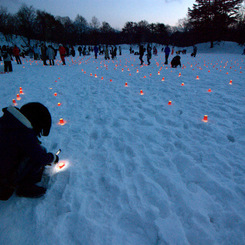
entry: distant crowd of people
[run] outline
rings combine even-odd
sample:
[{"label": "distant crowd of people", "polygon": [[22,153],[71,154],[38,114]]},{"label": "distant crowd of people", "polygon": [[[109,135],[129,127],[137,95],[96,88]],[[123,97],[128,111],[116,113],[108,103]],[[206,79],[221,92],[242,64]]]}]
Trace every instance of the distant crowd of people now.
[{"label": "distant crowd of people", "polygon": [[[21,57],[25,58],[26,54],[35,60],[42,60],[44,66],[48,65],[53,66],[55,65],[55,60],[58,53],[59,53],[62,65],[66,65],[65,57],[69,57],[70,55],[75,58],[76,52],[74,46],[67,46],[60,44],[56,48],[51,44],[47,46],[44,42],[40,45],[37,44],[32,47],[25,47],[21,46],[21,49],[15,45],[11,47],[4,45],[1,47],[0,45],[0,61],[4,60],[4,72],[13,72],[12,62],[14,57],[17,64],[22,64]],[[89,46],[83,45],[85,46],[79,46],[77,49],[79,56],[83,56],[94,54],[95,59],[97,59],[99,55],[103,55],[105,60],[113,59],[117,59],[117,54],[122,55],[122,51],[121,46],[111,45],[99,45]],[[159,54],[156,46],[153,47],[148,43],[146,49],[143,44],[139,44],[139,52],[134,52],[131,45],[129,50],[131,54],[139,55],[140,65],[144,64],[143,58],[146,51],[147,62],[147,66],[151,64],[152,52],[155,56]],[[174,68],[181,65],[179,53],[186,54],[186,49],[176,51],[176,54],[171,61],[171,66]],[[164,64],[168,65],[169,55],[174,55],[174,47],[170,48],[168,44],[160,50],[165,53],[165,62]],[[193,48],[193,52],[191,54],[192,57],[196,57],[197,53],[197,48],[194,44]],[[245,55],[245,48],[242,54]],[[49,64],[46,64],[48,60]]]}]

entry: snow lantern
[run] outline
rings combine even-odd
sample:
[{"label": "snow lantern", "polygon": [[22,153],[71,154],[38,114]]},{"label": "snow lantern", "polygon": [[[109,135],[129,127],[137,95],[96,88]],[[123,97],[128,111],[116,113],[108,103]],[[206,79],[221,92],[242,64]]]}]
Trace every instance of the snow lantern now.
[{"label": "snow lantern", "polygon": [[19,94],[17,94],[16,97],[17,100],[21,100],[21,98]]},{"label": "snow lantern", "polygon": [[202,121],[204,122],[208,122],[208,116],[206,115],[205,114]]},{"label": "snow lantern", "polygon": [[66,124],[66,121],[62,118],[61,117],[58,124],[62,126]]}]

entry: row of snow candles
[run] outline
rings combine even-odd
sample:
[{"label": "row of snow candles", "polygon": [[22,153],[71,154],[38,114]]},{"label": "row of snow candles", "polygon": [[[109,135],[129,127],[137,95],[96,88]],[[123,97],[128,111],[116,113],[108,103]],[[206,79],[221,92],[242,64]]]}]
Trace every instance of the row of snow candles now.
[{"label": "row of snow candles", "polygon": [[[58,124],[62,126],[66,124],[66,121],[62,118],[61,117]],[[59,106],[61,106],[61,103],[59,102],[56,104]],[[57,92],[56,93],[55,91],[54,96],[57,97]]]}]

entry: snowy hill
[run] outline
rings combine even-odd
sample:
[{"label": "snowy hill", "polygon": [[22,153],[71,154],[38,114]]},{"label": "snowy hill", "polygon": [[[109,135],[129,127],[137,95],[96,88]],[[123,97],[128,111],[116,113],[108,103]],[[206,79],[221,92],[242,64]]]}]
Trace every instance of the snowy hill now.
[{"label": "snowy hill", "polygon": [[[15,194],[6,202],[0,200],[0,244],[15,245],[71,244],[118,245],[186,244],[195,245],[218,244],[239,245],[245,244],[245,169],[244,165],[245,129],[245,74],[245,62],[241,47],[234,43],[223,43],[210,51],[209,44],[199,44],[196,58],[190,57],[191,47],[186,55],[181,55],[182,68],[171,69],[170,65],[164,65],[164,54],[160,52],[152,58],[150,66],[140,66],[138,56],[129,55],[129,46],[123,45],[123,55],[114,60],[105,61],[103,56],[99,56],[97,60],[92,56],[78,57],[66,57],[67,66],[62,66],[59,55],[54,66],[43,66],[41,61],[34,61],[28,57],[22,60],[23,64],[18,66],[13,60],[13,73],[0,74],[0,108],[10,106],[21,86],[24,92],[17,104],[17,108],[31,101],[41,102],[50,109],[53,120],[50,136],[42,139],[43,144],[49,151],[54,152],[61,148],[60,161],[67,165],[61,170],[55,166],[48,167],[41,185],[48,187],[46,195],[39,199],[18,198]],[[60,117],[66,121],[64,125],[59,125]],[[203,121],[204,115],[208,115],[208,121]]]}]

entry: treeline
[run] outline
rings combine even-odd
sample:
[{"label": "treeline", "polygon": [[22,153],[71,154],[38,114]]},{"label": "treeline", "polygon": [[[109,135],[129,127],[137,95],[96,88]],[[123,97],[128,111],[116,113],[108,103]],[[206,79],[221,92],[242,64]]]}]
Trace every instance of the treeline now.
[{"label": "treeline", "polygon": [[131,44],[137,44],[141,42],[153,42],[161,44],[169,44],[177,46],[188,46],[197,43],[210,41],[212,46],[213,41],[234,41],[244,45],[245,41],[245,27],[244,10],[242,7],[243,0],[196,0],[196,4],[188,12],[187,18],[179,21],[178,27],[171,27],[162,23],[154,23],[150,24],[146,21],[134,22],[127,22],[121,30],[117,30],[111,27],[109,23],[105,22],[101,22],[94,16],[89,24],[86,19],[80,15],[76,16],[75,20],[72,20],[68,17],[53,16],[45,11],[35,10],[32,6],[22,5],[16,14],[10,14],[6,8],[0,6],[0,31],[5,35],[18,35],[26,37],[29,41],[32,39],[43,41],[54,42],[73,45],[79,44],[81,45],[86,44],[90,45],[99,44],[120,44],[124,43]]}]

